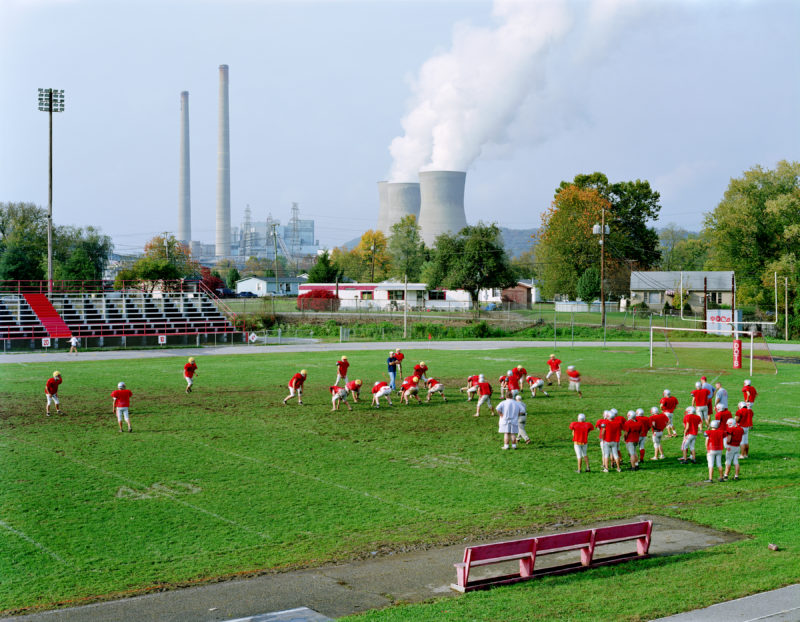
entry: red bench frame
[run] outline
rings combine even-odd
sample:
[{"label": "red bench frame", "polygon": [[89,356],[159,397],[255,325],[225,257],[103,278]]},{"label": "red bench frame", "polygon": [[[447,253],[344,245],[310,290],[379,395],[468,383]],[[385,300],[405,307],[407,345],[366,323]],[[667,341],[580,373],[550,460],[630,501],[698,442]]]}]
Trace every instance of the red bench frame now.
[{"label": "red bench frame", "polygon": [[[597,528],[475,546],[466,548],[462,562],[454,564],[457,574],[457,583],[450,585],[453,590],[463,592],[527,580],[537,576],[557,574],[635,559],[648,557],[652,530],[652,520]],[[519,559],[519,572],[470,581],[468,576],[472,567],[495,564]],[[536,558],[543,555],[554,554],[579,549],[581,558],[579,562],[535,570]],[[595,559],[594,554],[597,546],[636,540],[636,551]]]}]

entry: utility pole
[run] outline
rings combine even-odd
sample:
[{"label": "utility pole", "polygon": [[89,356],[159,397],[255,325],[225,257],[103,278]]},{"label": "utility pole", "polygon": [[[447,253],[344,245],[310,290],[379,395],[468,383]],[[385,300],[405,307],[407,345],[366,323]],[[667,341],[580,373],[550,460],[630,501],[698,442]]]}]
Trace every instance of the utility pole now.
[{"label": "utility pole", "polygon": [[376,247],[374,241],[371,246],[371,256],[372,262],[371,271],[371,280],[370,282],[374,283],[375,261],[375,251]]},{"label": "utility pole", "polygon": [[404,274],[404,303],[403,326],[403,338],[406,339],[407,337],[407,323],[408,301],[408,291],[407,287],[408,283],[407,274]]},{"label": "utility pole", "polygon": [[704,285],[703,308],[703,325],[707,333],[707,298],[708,294],[707,289],[707,277],[704,277]]},{"label": "utility pole", "polygon": [[788,341],[788,277],[785,277],[785,341]]},{"label": "utility pole", "polygon": [[273,316],[275,313],[275,298],[278,293],[278,264],[277,259],[278,255],[277,242],[277,224],[271,224],[273,241],[274,247],[274,271],[275,289],[275,293],[273,296]]}]

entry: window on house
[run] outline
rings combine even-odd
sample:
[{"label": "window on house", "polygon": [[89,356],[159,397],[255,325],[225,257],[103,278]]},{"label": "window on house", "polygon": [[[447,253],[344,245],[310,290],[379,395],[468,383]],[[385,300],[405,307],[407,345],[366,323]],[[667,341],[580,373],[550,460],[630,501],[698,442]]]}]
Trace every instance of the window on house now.
[{"label": "window on house", "polygon": [[660,304],[661,302],[661,292],[649,292],[647,302],[650,304]]},{"label": "window on house", "polygon": [[391,301],[397,301],[404,300],[404,290],[388,290],[388,299]]},{"label": "window on house", "polygon": [[362,291],[361,294],[361,299],[364,300],[373,300],[373,292],[371,291]]},{"label": "window on house", "polygon": [[443,290],[430,290],[428,293],[428,300],[446,300],[446,292]]}]

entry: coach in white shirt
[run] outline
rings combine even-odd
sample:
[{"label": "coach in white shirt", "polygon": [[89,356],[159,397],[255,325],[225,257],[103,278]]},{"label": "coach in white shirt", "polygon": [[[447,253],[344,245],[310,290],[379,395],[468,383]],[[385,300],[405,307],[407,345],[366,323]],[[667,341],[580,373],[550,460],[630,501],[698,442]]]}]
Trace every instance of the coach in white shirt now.
[{"label": "coach in white shirt", "polygon": [[496,412],[500,415],[498,432],[504,435],[504,441],[503,450],[507,450],[510,444],[512,449],[517,449],[516,436],[519,431],[519,415],[521,407],[519,402],[507,395],[506,399],[499,404],[496,408]]}]

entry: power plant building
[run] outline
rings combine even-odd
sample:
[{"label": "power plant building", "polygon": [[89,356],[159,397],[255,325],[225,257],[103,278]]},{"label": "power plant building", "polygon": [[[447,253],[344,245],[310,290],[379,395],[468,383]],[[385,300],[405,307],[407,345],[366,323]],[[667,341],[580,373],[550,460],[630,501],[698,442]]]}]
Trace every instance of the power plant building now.
[{"label": "power plant building", "polygon": [[420,181],[419,185],[420,197],[419,223],[423,240],[428,247],[433,246],[437,236],[443,233],[456,233],[467,226],[464,203],[464,197],[466,173],[461,171],[425,171],[419,173]]}]

